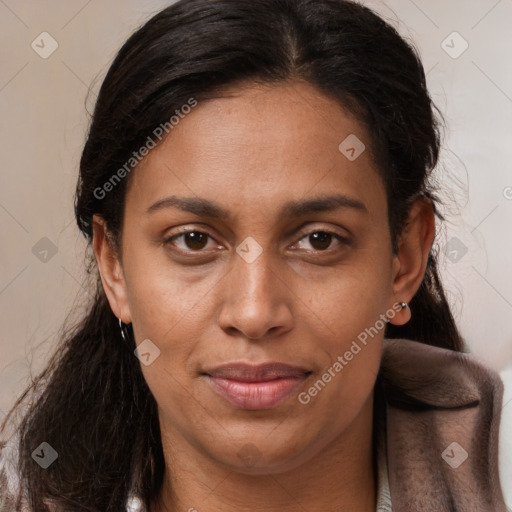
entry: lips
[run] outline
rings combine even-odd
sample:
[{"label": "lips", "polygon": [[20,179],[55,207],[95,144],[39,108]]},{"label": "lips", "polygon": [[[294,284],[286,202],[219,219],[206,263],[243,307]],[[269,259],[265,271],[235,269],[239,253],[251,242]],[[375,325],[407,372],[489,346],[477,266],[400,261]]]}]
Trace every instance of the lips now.
[{"label": "lips", "polygon": [[269,363],[256,366],[244,364],[230,363],[204,372],[213,390],[235,407],[245,409],[266,409],[271,408],[279,404],[289,397],[296,388],[310,375],[311,371],[304,368],[280,363]]}]

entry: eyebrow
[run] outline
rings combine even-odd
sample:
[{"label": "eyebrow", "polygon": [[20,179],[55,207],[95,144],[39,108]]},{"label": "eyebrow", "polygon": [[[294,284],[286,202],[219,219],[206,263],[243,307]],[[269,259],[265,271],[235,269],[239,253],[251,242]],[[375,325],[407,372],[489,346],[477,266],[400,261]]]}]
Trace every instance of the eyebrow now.
[{"label": "eyebrow", "polygon": [[[280,217],[287,218],[301,216],[312,213],[334,211],[342,208],[349,209],[354,209],[367,214],[368,210],[364,203],[357,199],[351,198],[345,195],[339,194],[311,198],[306,200],[292,201],[285,203],[280,213]],[[169,208],[176,208],[193,214],[200,217],[207,217],[225,220],[231,219],[232,215],[229,211],[217,203],[205,199],[194,197],[185,197],[169,196],[169,197],[159,200],[150,206],[145,212],[149,214]]]}]

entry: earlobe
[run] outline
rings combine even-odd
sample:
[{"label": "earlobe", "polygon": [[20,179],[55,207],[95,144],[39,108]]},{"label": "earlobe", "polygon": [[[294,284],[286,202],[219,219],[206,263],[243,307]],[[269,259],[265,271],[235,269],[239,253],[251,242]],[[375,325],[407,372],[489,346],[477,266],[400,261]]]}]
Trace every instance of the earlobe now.
[{"label": "earlobe", "polygon": [[[394,303],[409,303],[416,293],[420,286],[425,274],[429,255],[435,235],[435,220],[433,206],[431,200],[421,197],[414,202],[409,211],[408,221],[399,239],[398,252],[394,259],[393,288],[392,299]],[[397,325],[403,325],[411,319],[411,309],[407,307],[401,309],[390,323]]]},{"label": "earlobe", "polygon": [[387,316],[388,322],[394,325],[403,325],[410,321],[412,314],[408,303],[404,302],[396,302],[388,312]]},{"label": "earlobe", "polygon": [[120,260],[110,238],[106,224],[103,218],[94,214],[92,223],[93,235],[93,247],[104,290],[114,315],[127,324],[131,322],[131,316],[128,305],[125,281]]}]

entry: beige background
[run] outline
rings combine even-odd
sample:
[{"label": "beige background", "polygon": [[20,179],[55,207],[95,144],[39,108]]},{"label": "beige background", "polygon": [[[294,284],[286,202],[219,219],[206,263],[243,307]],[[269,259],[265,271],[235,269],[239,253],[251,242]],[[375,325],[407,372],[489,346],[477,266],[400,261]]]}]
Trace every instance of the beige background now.
[{"label": "beige background", "polygon": [[[0,129],[1,152],[0,223],[1,234],[0,273],[1,336],[0,341],[0,420],[26,382],[30,371],[39,370],[56,342],[59,330],[68,313],[81,314],[78,306],[84,302],[84,242],[73,219],[73,197],[79,159],[88,123],[85,105],[86,92],[91,88],[87,109],[92,112],[95,93],[117,50],[133,30],[169,2],[122,0],[0,0],[0,104],[2,123]],[[512,19],[512,0],[477,0],[394,0],[386,2],[365,2],[390,18],[403,34],[413,39],[421,51],[432,95],[445,114],[449,127],[446,138],[444,190],[452,190],[449,222],[438,242],[444,254],[442,270],[459,325],[476,355],[500,371],[512,363],[512,142],[512,81],[510,23]],[[58,42],[58,49],[45,60],[30,45],[45,30]],[[456,30],[470,46],[456,60],[446,53],[441,42],[453,53],[461,49],[464,42],[458,35],[447,37]],[[58,252],[40,253],[53,243]]]}]

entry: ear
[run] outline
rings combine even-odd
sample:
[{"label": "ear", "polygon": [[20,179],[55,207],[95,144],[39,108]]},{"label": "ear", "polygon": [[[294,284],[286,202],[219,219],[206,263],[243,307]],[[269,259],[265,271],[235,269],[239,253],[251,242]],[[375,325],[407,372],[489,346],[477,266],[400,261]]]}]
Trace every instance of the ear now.
[{"label": "ear", "polygon": [[[390,307],[397,303],[409,303],[419,288],[424,278],[429,255],[435,236],[435,219],[432,201],[422,196],[414,202],[410,208],[407,222],[399,238],[398,245],[398,253],[394,256],[392,294],[393,303]],[[390,323],[397,325],[403,325],[411,319],[411,310],[407,307],[398,312]]]},{"label": "ear", "polygon": [[92,224],[93,236],[93,247],[100,274],[103,287],[113,313],[125,323],[128,324],[132,321],[127,299],[126,284],[122,267],[118,254],[114,247],[104,219],[98,215],[94,215]]}]

